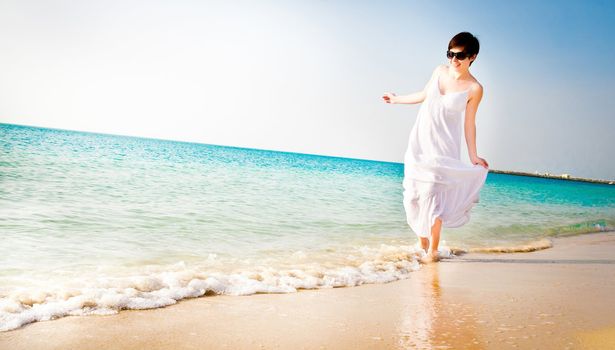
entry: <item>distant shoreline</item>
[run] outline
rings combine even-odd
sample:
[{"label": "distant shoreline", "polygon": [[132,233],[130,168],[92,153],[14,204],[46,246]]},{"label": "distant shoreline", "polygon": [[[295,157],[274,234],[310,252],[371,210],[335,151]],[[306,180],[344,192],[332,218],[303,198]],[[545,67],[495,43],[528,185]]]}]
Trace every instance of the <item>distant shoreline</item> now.
[{"label": "distant shoreline", "polygon": [[547,173],[530,173],[517,171],[495,170],[490,169],[489,172],[494,173],[508,174],[511,175],[528,176],[546,178],[556,179],[561,180],[576,181],[580,181],[594,183],[599,183],[611,185],[615,185],[615,180],[608,180],[592,179],[577,177],[570,176],[569,174],[561,174],[559,175]]}]

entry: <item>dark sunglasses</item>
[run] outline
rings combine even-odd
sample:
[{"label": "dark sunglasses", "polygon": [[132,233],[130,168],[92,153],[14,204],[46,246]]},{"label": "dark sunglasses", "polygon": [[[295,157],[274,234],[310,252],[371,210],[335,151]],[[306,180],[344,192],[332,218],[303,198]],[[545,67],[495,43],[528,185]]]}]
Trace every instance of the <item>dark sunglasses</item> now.
[{"label": "dark sunglasses", "polygon": [[451,58],[456,57],[458,58],[456,59],[463,60],[469,57],[470,55],[467,53],[463,51],[459,52],[453,52],[449,50],[447,50],[446,53],[448,59],[453,59]]}]

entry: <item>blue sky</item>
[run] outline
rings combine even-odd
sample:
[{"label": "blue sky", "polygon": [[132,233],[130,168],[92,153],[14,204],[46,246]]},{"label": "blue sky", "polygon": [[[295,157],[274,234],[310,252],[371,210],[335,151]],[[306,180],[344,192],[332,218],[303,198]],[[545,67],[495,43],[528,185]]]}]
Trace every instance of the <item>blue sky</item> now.
[{"label": "blue sky", "polygon": [[[481,52],[470,70],[486,89],[476,117],[478,155],[488,160],[492,169],[563,173],[592,178],[615,179],[615,164],[610,153],[615,149],[615,86],[615,71],[612,65],[615,4],[605,1],[490,2],[486,1],[208,1],[4,1],[0,2],[0,40],[3,44],[0,67],[0,122],[296,152],[398,162],[403,162],[407,139],[420,105],[387,105],[380,100],[383,92],[411,93],[422,89],[436,65],[447,63],[444,53],[451,37],[461,31],[470,31],[480,39]],[[468,160],[464,143],[462,157]]]}]

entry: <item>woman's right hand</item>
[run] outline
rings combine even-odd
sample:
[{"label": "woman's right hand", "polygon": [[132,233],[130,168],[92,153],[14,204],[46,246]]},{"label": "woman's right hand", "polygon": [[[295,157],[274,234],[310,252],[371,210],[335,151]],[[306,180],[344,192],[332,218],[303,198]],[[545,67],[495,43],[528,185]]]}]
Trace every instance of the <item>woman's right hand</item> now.
[{"label": "woman's right hand", "polygon": [[393,99],[397,96],[393,93],[386,92],[382,97],[386,103],[395,103],[395,99]]}]

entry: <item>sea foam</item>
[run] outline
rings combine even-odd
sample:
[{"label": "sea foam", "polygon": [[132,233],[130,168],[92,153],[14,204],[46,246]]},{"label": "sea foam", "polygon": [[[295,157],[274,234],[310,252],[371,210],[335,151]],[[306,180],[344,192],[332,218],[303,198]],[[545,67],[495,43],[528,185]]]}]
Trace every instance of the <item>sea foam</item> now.
[{"label": "sea foam", "polygon": [[[70,287],[56,286],[52,288],[18,288],[4,292],[0,300],[0,331],[12,330],[32,322],[49,320],[71,315],[104,315],[113,314],[125,309],[148,309],[164,307],[173,304],[182,299],[200,297],[206,295],[228,295],[239,296],[260,293],[293,293],[300,289],[310,289],[358,286],[367,283],[384,283],[407,278],[411,272],[420,269],[419,259],[425,252],[417,246],[397,246],[382,244],[377,248],[364,246],[358,249],[363,259],[353,255],[347,256],[346,262],[351,264],[332,268],[314,262],[291,268],[276,268],[262,265],[227,273],[212,271],[203,271],[180,262],[166,268],[156,267],[148,274],[119,277],[105,276],[82,282],[82,288],[74,288],[76,281],[71,281]],[[296,255],[303,256],[303,252]]]}]

